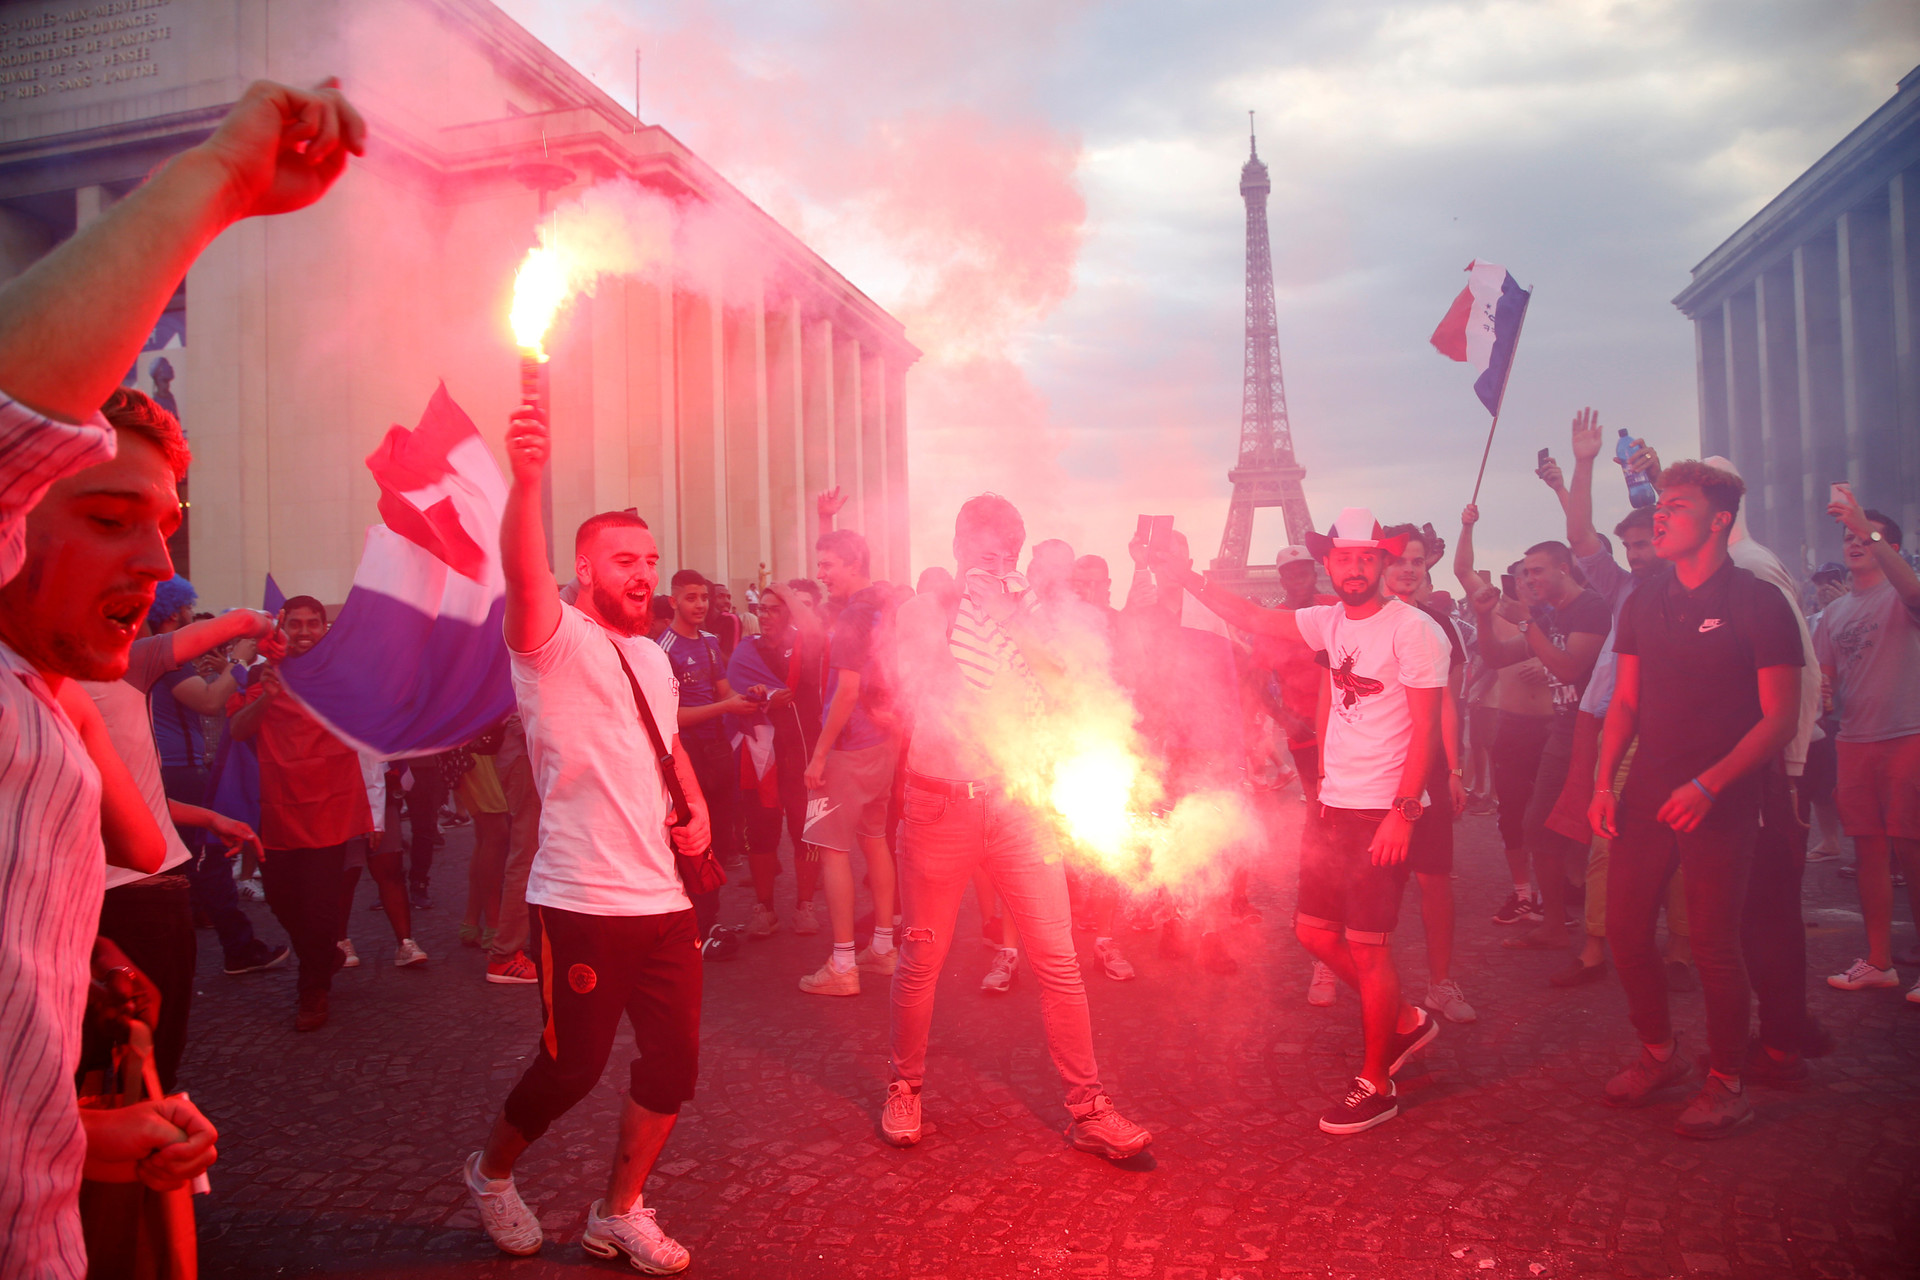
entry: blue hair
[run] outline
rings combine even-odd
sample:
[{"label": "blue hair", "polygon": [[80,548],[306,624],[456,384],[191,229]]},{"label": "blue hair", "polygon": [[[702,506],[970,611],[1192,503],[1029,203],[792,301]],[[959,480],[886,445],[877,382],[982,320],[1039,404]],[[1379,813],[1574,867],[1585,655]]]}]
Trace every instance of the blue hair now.
[{"label": "blue hair", "polygon": [[148,625],[157,631],[161,624],[172,618],[183,608],[189,607],[197,601],[197,594],[191,582],[183,576],[177,574],[168,580],[156,585],[154,600],[147,616]]}]

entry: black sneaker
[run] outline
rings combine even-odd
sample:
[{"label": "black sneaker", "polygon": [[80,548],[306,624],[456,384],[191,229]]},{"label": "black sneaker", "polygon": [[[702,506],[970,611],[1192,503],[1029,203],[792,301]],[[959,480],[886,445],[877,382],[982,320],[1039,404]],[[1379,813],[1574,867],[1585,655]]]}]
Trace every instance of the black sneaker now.
[{"label": "black sneaker", "polygon": [[1430,1045],[1439,1035],[1439,1024],[1429,1013],[1415,1005],[1415,1011],[1420,1019],[1419,1024],[1409,1032],[1395,1033],[1390,1044],[1390,1051],[1393,1056],[1388,1071],[1389,1077],[1398,1074],[1412,1055]]},{"label": "black sneaker", "polygon": [[254,945],[237,956],[228,958],[223,966],[223,972],[231,976],[266,970],[278,967],[286,962],[290,955],[290,948],[286,943],[271,947],[256,939]]},{"label": "black sneaker", "polygon": [[419,884],[411,887],[409,893],[409,904],[413,910],[425,910],[430,909],[434,906],[427,884]]},{"label": "black sneaker", "polygon": [[715,928],[701,947],[702,958],[709,961],[729,961],[737,958],[742,947],[738,939],[731,931]]},{"label": "black sneaker", "polygon": [[1743,1083],[1756,1083],[1778,1088],[1795,1088],[1806,1083],[1811,1073],[1801,1052],[1792,1052],[1784,1059],[1777,1057],[1755,1037],[1750,1042],[1746,1058],[1742,1065],[1740,1076]]},{"label": "black sneaker", "polygon": [[1340,1135],[1362,1132],[1396,1117],[1398,1113],[1397,1093],[1390,1081],[1384,1094],[1365,1078],[1355,1078],[1351,1090],[1319,1119],[1319,1127],[1323,1132]]},{"label": "black sneaker", "polygon": [[1496,925],[1512,925],[1522,923],[1535,918],[1535,900],[1531,897],[1523,899],[1517,891],[1510,893],[1509,897],[1492,919]]}]

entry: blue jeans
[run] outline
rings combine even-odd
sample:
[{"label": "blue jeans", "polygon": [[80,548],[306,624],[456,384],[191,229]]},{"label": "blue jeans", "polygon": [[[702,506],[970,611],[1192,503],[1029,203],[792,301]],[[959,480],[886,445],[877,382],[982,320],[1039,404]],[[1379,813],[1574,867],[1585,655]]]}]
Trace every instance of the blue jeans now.
[{"label": "blue jeans", "polygon": [[938,976],[951,944],[962,895],[976,867],[984,867],[1017,926],[1032,973],[1040,985],[1043,1019],[1051,1055],[1065,1085],[1068,1108],[1082,1109],[1104,1092],[1098,1077],[1085,989],[1072,937],[1066,878],[1052,835],[1039,816],[992,784],[924,780],[909,772],[903,800],[898,867],[902,917],[898,964],[891,987],[891,1038],[894,1076],[917,1089],[921,1087]]}]

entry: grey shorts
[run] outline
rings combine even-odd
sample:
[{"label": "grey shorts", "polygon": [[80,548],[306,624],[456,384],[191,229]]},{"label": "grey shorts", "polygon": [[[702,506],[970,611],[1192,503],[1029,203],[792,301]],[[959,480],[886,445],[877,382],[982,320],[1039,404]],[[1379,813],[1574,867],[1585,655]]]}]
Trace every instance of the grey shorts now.
[{"label": "grey shorts", "polygon": [[828,751],[822,788],[809,791],[805,824],[802,835],[803,843],[831,850],[852,852],[857,837],[885,838],[887,811],[894,775],[896,748],[891,740],[864,749]]}]

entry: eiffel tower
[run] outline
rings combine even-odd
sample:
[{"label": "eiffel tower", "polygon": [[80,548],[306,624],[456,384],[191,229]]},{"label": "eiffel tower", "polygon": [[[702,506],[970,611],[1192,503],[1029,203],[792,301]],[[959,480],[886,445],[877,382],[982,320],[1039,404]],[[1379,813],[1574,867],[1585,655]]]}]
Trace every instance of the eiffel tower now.
[{"label": "eiffel tower", "polygon": [[1219,554],[1211,563],[1213,581],[1263,604],[1276,604],[1281,595],[1277,572],[1272,565],[1247,565],[1255,510],[1264,507],[1282,508],[1289,545],[1300,545],[1312,524],[1301,483],[1305,472],[1295,459],[1281,368],[1266,202],[1271,188],[1267,166],[1258,158],[1250,111],[1250,158],[1242,168],[1240,190],[1246,205],[1246,340],[1242,419],[1237,464],[1227,475],[1234,488]]}]

